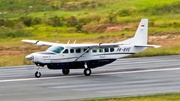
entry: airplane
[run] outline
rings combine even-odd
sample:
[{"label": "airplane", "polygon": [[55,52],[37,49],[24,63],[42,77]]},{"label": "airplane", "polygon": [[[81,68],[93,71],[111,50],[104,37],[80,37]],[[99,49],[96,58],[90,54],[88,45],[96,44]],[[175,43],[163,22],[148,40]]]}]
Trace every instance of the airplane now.
[{"label": "airplane", "polygon": [[91,74],[91,69],[94,68],[106,65],[107,64],[111,63],[120,58],[128,56],[137,53],[141,52],[145,50],[149,47],[151,47],[158,48],[162,46],[154,45],[147,45],[148,31],[148,19],[141,19],[141,21],[135,34],[134,37],[121,42],[116,43],[112,43],[102,44],[104,43],[96,44],[75,44],[75,41],[73,44],[69,44],[69,42],[66,44],[47,42],[35,40],[22,40],[22,42],[25,42],[35,44],[38,46],[44,46],[46,45],[50,47],[45,51],[41,52],[37,52],[27,55],[25,58],[35,63],[37,67],[38,67],[36,72],[35,73],[35,77],[37,78],[41,77],[41,72],[39,72],[40,67],[44,67],[46,64],[48,69],[52,69],[56,70],[58,69],[62,69],[62,73],[65,75],[69,75],[70,69],[84,69],[84,75],[86,76],[90,76]]}]

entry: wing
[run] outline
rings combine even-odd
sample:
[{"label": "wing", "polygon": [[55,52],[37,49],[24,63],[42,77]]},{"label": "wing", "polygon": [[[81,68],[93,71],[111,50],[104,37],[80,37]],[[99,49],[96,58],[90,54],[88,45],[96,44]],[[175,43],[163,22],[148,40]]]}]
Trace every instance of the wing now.
[{"label": "wing", "polygon": [[54,43],[41,41],[35,40],[22,40],[22,42],[25,42],[35,44],[38,46],[42,46],[49,45],[47,46],[59,45],[59,43]]},{"label": "wing", "polygon": [[92,48],[90,49],[95,48],[106,48],[115,47],[119,47],[119,45],[123,45],[118,43],[107,44],[103,44],[99,43],[101,44],[71,44],[71,46],[69,47],[74,48]]},{"label": "wing", "polygon": [[92,48],[90,49],[95,48],[105,48],[114,47],[118,47],[119,45],[123,45],[121,43],[117,43],[105,44],[99,43],[101,44],[62,44],[49,42],[34,40],[22,40],[22,42],[25,42],[35,44],[38,46],[43,46],[47,45],[50,46],[57,45],[66,46],[70,46],[72,48]]}]

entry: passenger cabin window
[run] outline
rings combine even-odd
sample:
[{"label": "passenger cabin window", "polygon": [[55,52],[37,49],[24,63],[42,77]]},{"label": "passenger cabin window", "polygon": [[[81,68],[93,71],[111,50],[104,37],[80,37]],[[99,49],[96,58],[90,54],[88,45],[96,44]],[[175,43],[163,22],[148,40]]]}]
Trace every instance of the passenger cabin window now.
[{"label": "passenger cabin window", "polygon": [[93,49],[92,52],[95,53],[98,51],[95,49]]},{"label": "passenger cabin window", "polygon": [[114,52],[114,48],[110,48],[110,52]]},{"label": "passenger cabin window", "polygon": [[99,52],[103,52],[103,49],[99,49]]},{"label": "passenger cabin window", "polygon": [[[88,49],[84,49],[84,53],[86,50]],[[90,51],[85,52],[88,53]]]},{"label": "passenger cabin window", "polygon": [[81,53],[81,49],[76,49],[76,53]]},{"label": "passenger cabin window", "polygon": [[66,50],[62,53],[69,53],[68,49],[64,49]]},{"label": "passenger cabin window", "polygon": [[74,49],[70,49],[70,53],[74,53]]},{"label": "passenger cabin window", "polygon": [[52,46],[50,47],[45,51],[52,51],[50,52],[60,53],[64,48],[65,47],[56,46]]},{"label": "passenger cabin window", "polygon": [[109,52],[109,48],[105,48],[105,52]]}]

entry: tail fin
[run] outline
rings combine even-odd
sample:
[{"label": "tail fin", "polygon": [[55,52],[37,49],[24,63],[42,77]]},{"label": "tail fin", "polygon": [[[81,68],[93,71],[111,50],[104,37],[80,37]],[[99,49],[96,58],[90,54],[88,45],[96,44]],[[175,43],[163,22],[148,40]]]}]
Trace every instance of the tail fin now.
[{"label": "tail fin", "polygon": [[148,30],[148,19],[142,19],[137,30],[135,35],[133,39],[134,39],[133,42],[134,40],[133,44],[142,45],[147,45]]},{"label": "tail fin", "polygon": [[142,19],[139,25],[134,37],[130,39],[120,42],[118,43],[123,44],[130,44],[135,46],[133,47],[147,47],[145,48],[150,47],[158,48],[162,46],[152,45],[147,45],[148,33],[148,19]]}]

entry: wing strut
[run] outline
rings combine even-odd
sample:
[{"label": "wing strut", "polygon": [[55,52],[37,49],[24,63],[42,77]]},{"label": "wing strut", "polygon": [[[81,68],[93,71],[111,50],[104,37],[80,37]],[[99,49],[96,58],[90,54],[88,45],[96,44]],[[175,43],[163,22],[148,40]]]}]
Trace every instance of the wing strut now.
[{"label": "wing strut", "polygon": [[88,51],[92,48],[87,47],[89,48],[85,50],[87,51],[84,51],[81,55],[74,60],[76,61],[81,57]]},{"label": "wing strut", "polygon": [[77,43],[76,42],[76,40],[75,40],[73,44]]},{"label": "wing strut", "polygon": [[70,40],[66,43],[69,44]]}]

